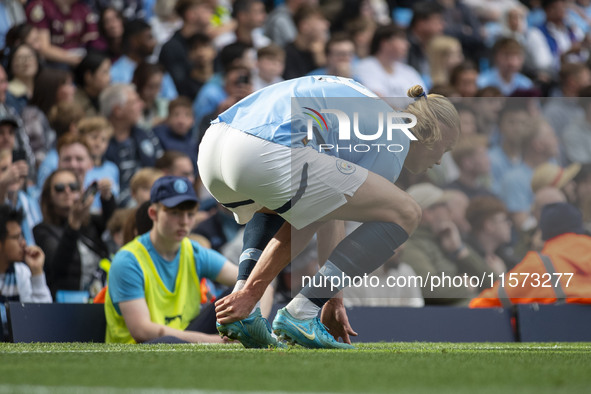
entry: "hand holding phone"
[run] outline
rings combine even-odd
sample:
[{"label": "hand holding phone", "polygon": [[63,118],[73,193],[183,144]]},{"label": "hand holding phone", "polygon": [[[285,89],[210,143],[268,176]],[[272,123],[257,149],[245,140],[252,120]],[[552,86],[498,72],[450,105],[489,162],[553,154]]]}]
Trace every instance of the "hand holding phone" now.
[{"label": "hand holding phone", "polygon": [[82,197],[82,201],[86,201],[86,199],[90,196],[94,196],[98,191],[99,189],[98,184],[96,181],[89,185],[88,187],[84,192]]}]

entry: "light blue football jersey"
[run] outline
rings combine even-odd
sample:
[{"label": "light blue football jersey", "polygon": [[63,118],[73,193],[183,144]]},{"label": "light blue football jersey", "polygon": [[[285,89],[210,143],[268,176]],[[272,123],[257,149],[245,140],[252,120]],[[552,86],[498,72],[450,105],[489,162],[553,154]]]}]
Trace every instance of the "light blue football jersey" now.
[{"label": "light blue football jersey", "polygon": [[220,115],[213,123],[223,122],[237,129],[265,140],[293,148],[310,147],[320,152],[352,162],[395,182],[400,173],[410,145],[409,135],[413,130],[405,132],[397,128],[388,128],[388,124],[402,124],[406,123],[391,106],[364,86],[353,80],[334,76],[307,76],[281,82],[255,92],[242,100]]}]

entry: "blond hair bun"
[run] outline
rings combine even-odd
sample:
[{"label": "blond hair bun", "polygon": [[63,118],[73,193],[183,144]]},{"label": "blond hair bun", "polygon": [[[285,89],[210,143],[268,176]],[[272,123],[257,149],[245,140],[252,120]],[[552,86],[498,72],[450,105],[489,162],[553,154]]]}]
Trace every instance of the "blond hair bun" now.
[{"label": "blond hair bun", "polygon": [[420,85],[415,85],[413,86],[407,90],[407,96],[411,98],[416,98],[421,96],[425,94],[423,87]]}]

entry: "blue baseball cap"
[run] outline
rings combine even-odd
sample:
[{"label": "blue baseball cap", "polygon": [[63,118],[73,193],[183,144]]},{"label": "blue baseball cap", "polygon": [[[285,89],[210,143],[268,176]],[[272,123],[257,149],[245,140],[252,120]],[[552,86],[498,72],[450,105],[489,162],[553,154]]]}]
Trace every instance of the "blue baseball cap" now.
[{"label": "blue baseball cap", "polygon": [[169,208],[174,207],[184,202],[190,201],[197,203],[199,202],[192,185],[187,178],[174,176],[165,176],[156,180],[151,189],[150,199],[152,203],[160,203]]}]

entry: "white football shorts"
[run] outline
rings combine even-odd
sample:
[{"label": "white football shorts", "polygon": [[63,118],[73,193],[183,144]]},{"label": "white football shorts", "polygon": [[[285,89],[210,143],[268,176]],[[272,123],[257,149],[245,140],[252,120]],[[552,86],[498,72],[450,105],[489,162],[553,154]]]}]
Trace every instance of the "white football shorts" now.
[{"label": "white football shorts", "polygon": [[219,202],[233,212],[236,220],[240,224],[246,224],[257,211],[264,207],[276,212],[298,230],[322,218],[347,202],[345,196],[352,196],[365,181],[368,175],[368,170],[347,161],[318,152],[312,148],[292,148],[268,141],[233,128],[225,123],[221,122],[209,126],[199,147],[198,161],[199,173],[204,185]]}]

